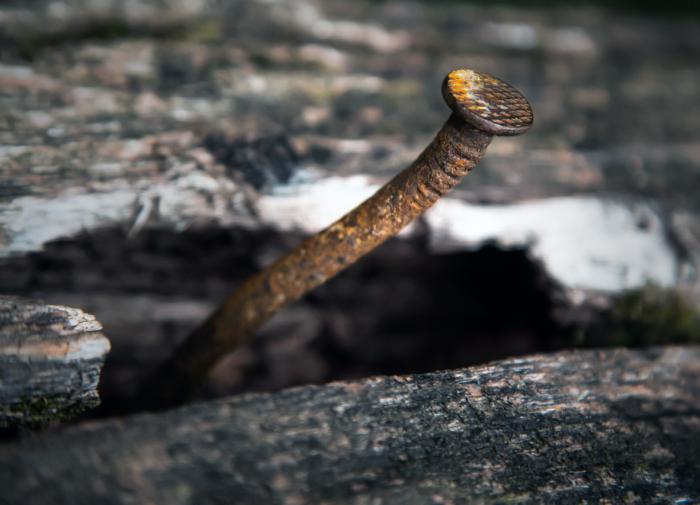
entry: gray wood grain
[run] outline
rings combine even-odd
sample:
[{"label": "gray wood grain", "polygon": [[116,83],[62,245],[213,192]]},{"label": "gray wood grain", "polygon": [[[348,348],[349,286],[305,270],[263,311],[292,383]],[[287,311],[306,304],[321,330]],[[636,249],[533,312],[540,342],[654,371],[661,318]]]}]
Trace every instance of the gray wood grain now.
[{"label": "gray wood grain", "polygon": [[[439,82],[449,69],[469,65],[498,76],[520,88],[532,102],[537,122],[528,136],[494,142],[482,164],[449,197],[452,205],[568,202],[573,207],[564,230],[576,229],[587,235],[608,230],[610,209],[618,209],[625,225],[570,251],[578,265],[590,269],[572,287],[608,291],[638,287],[647,279],[668,287],[684,285],[700,300],[700,283],[694,274],[700,261],[697,187],[699,168],[700,92],[697,88],[700,21],[644,18],[598,9],[523,9],[454,3],[393,8],[388,3],[296,0],[276,2],[273,10],[266,1],[133,0],[127,4],[115,0],[5,1],[0,8],[0,104],[0,258],[42,250],[52,241],[106,228],[126,229],[132,236],[151,225],[176,230],[238,226],[314,233],[367,196],[362,184],[386,181],[413,160],[448,116],[439,94]],[[488,226],[484,236],[470,237],[457,233],[455,224],[482,217],[431,218],[427,215],[433,248],[469,249],[492,241],[529,248],[556,279],[570,288],[574,281],[557,270],[554,254],[531,245],[545,243],[545,230],[517,225],[515,238]],[[540,209],[530,221],[544,223],[566,211],[557,205]],[[637,245],[620,239],[629,232],[656,253],[652,260]],[[323,205],[325,191],[333,191],[348,206]],[[592,281],[606,269],[615,281]],[[608,248],[583,251],[595,244],[613,244]]]},{"label": "gray wood grain", "polygon": [[38,301],[9,296],[0,296],[0,427],[14,425],[35,425],[72,416],[99,403],[97,388],[101,368],[110,346],[109,340],[99,332],[102,328],[95,317],[78,309],[55,305],[48,305]]},{"label": "gray wood grain", "polygon": [[694,503],[700,496],[700,347],[670,347],[665,349],[570,352],[508,360],[481,367],[410,376],[379,377],[350,382],[294,388],[276,394],[250,395],[194,405],[171,411],[83,425],[19,444],[0,447],[0,485],[3,503],[170,503],[401,504],[494,503]]}]

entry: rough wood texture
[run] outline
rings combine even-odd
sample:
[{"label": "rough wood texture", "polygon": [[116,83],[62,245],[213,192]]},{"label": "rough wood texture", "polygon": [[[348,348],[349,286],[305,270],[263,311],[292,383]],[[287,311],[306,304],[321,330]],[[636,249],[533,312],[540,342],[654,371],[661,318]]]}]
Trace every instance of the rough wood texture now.
[{"label": "rough wood texture", "polygon": [[[106,227],[127,228],[132,236],[151,224],[174,230],[238,225],[315,232],[334,220],[411,162],[446,118],[447,110],[440,100],[439,82],[448,70],[469,65],[514,83],[532,102],[538,121],[528,138],[495,142],[482,166],[439,208],[425,216],[435,248],[467,249],[489,241],[528,247],[556,279],[569,287],[612,291],[641,286],[647,278],[667,287],[687,283],[700,296],[700,285],[692,267],[700,261],[696,189],[700,172],[700,92],[697,86],[700,24],[692,20],[645,19],[594,9],[537,10],[428,2],[417,4],[299,0],[263,1],[105,0],[39,0],[2,2],[0,16],[0,257],[42,250],[50,241]],[[577,229],[589,239],[564,250],[557,236]],[[456,223],[478,221],[484,226],[478,234],[460,230]],[[508,205],[493,218],[483,203]],[[561,217],[562,227],[547,227],[555,215]],[[517,205],[525,201],[541,200],[535,207]]]},{"label": "rough wood texture", "polygon": [[509,360],[482,367],[410,376],[379,377],[359,381],[297,388],[270,395],[252,395],[199,404],[164,413],[84,425],[0,449],[0,485],[5,503],[168,503],[403,504],[492,503],[694,503],[700,496],[700,347],[671,347],[666,349],[571,352]]},{"label": "rough wood texture", "polygon": [[102,327],[95,317],[78,309],[54,305],[48,305],[36,301],[0,295],[0,427],[15,425],[35,425],[71,416],[100,403],[97,388],[101,368],[110,346],[109,340],[100,333]]}]

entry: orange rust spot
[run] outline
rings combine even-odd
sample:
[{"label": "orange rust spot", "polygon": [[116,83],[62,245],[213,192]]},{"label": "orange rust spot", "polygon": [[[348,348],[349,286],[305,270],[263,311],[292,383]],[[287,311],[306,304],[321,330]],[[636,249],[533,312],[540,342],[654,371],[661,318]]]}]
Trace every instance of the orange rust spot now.
[{"label": "orange rust spot", "polygon": [[449,105],[458,112],[468,112],[464,118],[469,122],[477,118],[476,127],[495,134],[514,134],[521,133],[527,129],[533,120],[532,112],[528,102],[519,92],[506,83],[494,77],[466,69],[451,71],[445,79],[443,93]]}]

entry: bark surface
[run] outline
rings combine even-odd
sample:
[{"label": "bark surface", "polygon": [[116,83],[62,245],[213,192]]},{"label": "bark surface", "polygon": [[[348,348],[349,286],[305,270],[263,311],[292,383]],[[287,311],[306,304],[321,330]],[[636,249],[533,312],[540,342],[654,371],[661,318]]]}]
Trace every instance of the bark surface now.
[{"label": "bark surface", "polygon": [[419,375],[378,377],[352,382],[294,388],[274,394],[235,397],[165,412],[78,426],[33,440],[0,447],[0,485],[3,503],[170,503],[400,504],[493,503],[694,503],[700,496],[700,347],[671,347],[666,349],[570,352],[508,360],[480,367]]}]

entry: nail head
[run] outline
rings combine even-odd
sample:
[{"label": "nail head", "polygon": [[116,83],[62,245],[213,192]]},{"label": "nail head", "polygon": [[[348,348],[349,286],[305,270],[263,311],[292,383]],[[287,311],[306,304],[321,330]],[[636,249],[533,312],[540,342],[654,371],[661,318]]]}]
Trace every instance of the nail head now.
[{"label": "nail head", "polygon": [[444,79],[442,89],[443,96],[449,107],[460,117],[475,128],[494,135],[504,135],[509,136],[522,134],[529,129],[533,121],[533,114],[530,104],[518,90],[501,80],[487,74],[467,69],[458,69],[450,72]]}]

